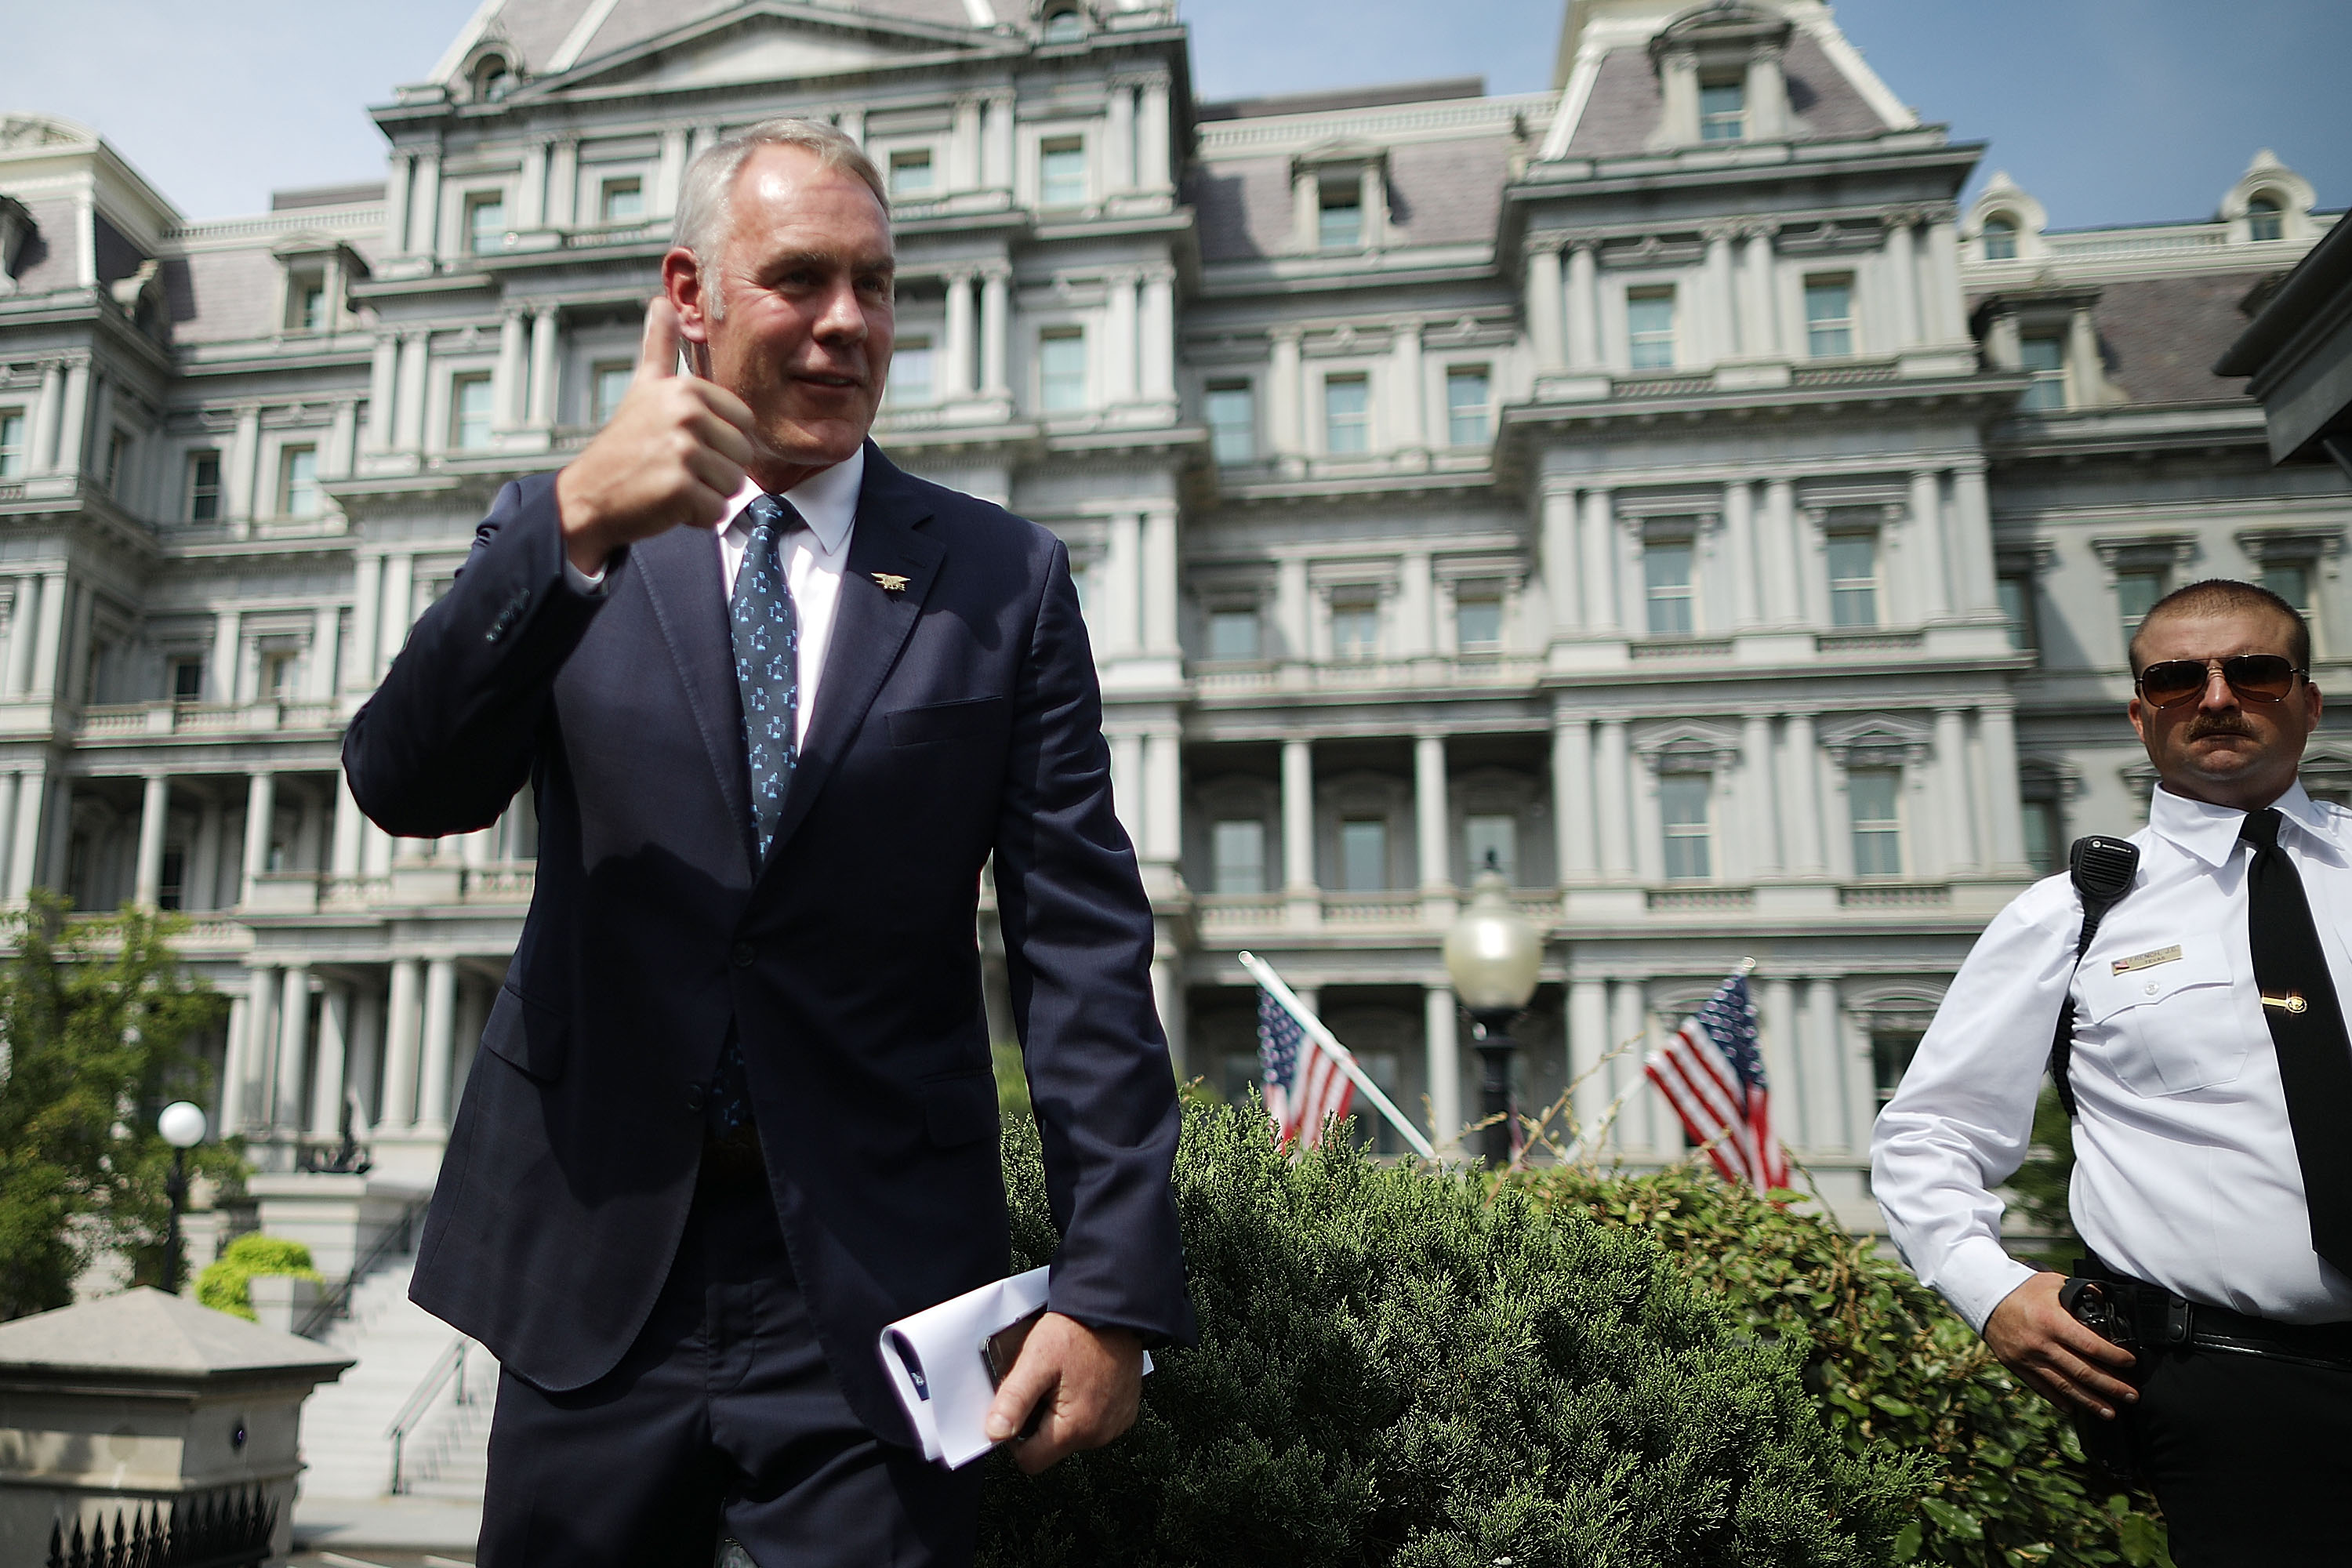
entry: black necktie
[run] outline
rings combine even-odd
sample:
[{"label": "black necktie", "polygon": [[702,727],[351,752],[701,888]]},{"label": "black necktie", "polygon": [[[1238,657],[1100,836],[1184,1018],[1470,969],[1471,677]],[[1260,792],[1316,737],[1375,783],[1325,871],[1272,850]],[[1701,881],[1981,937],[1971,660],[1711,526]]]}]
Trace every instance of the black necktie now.
[{"label": "black necktie", "polygon": [[2292,1131],[2305,1186],[2314,1251],[2339,1270],[2352,1275],[2352,1054],[2338,998],[2300,876],[2277,840],[2282,815],[2274,807],[2248,815],[2240,837],[2255,847],[2248,873],[2248,935],[2263,1014],[2274,1042]]}]

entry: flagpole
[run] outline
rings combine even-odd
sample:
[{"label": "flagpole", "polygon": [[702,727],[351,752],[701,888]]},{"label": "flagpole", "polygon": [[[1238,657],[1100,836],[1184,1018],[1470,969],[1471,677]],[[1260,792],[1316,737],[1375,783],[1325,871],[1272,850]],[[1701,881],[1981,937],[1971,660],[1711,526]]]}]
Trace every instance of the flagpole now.
[{"label": "flagpole", "polygon": [[1399,1110],[1372,1080],[1361,1069],[1352,1056],[1315,1016],[1309,1012],[1269,964],[1245,950],[1237,955],[1244,967],[1301,1026],[1307,1037],[1334,1061],[1354,1084],[1379,1109],[1404,1140],[1424,1159],[1436,1160],[1435,1152],[1429,1142]]}]

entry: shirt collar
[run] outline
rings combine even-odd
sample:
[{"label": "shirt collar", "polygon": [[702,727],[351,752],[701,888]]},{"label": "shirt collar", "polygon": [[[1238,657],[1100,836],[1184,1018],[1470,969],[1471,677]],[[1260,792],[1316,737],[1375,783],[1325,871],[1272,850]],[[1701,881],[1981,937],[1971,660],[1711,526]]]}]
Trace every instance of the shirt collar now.
[{"label": "shirt collar", "polygon": [[[838,553],[851,531],[861,489],[865,465],[863,444],[848,458],[815,473],[782,495],[802,516],[825,555]],[[729,500],[718,532],[730,531],[744,509],[763,491],[756,479],[748,476]]]},{"label": "shirt collar", "polygon": [[[2148,825],[2158,835],[2215,868],[2226,864],[2235,853],[2246,811],[2193,800],[2167,790],[2160,784],[2153,791]],[[2346,858],[2335,819],[2310,797],[2298,780],[2273,805],[2305,836],[2307,843],[2339,861]]]}]

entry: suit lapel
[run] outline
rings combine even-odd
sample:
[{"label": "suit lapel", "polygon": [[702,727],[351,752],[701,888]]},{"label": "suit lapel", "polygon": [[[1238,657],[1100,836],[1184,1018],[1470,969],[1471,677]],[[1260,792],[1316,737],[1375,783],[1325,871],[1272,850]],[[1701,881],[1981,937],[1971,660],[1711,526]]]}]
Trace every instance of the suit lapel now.
[{"label": "suit lapel", "polygon": [[710,530],[681,526],[632,546],[628,566],[642,575],[656,621],[681,675],[687,700],[718,779],[721,795],[742,845],[747,865],[753,863],[748,773],[738,684],[718,548]]},{"label": "suit lapel", "polygon": [[814,714],[788,789],[769,862],[772,866],[851,743],[917,622],[945,552],[944,544],[918,530],[932,514],[919,492],[869,444],[866,471]]}]

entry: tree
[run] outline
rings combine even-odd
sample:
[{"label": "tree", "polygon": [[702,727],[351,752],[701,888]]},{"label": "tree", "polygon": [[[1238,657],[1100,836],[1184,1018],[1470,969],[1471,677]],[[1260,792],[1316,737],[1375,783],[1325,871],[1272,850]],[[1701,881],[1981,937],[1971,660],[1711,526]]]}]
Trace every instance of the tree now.
[{"label": "tree", "polygon": [[[218,1023],[226,1005],[198,977],[184,971],[167,941],[183,922],[133,906],[101,920],[68,921],[63,899],[37,889],[28,909],[0,917],[0,938],[16,952],[0,968],[0,1318],[14,1318],[70,1303],[74,1280],[94,1256],[111,1249],[128,1256],[141,1282],[160,1282],[161,1244],[169,1211],[164,1184],[173,1153],[155,1129],[155,1116],[170,1100],[203,1096],[203,1068],[186,1044]],[[216,1177],[233,1174],[242,1163],[235,1150],[209,1144],[191,1152],[195,1169]]]}]

